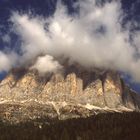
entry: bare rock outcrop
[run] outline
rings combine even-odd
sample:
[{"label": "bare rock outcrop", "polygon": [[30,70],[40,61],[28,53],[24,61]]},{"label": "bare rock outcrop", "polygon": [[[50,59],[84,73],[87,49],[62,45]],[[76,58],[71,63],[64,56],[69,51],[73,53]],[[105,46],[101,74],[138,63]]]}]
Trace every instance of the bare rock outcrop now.
[{"label": "bare rock outcrop", "polygon": [[92,140],[111,139],[115,140],[127,139],[125,140],[139,139],[140,135],[139,131],[140,125],[140,116],[139,112],[140,106],[140,95],[133,91],[126,85],[117,72],[101,70],[97,69],[88,71],[77,67],[70,66],[65,69],[65,71],[53,74],[49,73],[42,77],[38,73],[37,71],[33,71],[22,69],[15,69],[10,72],[5,79],[2,80],[0,84],[0,129],[1,133],[0,138],[2,140],[12,139],[16,140],[20,139],[49,140]]},{"label": "bare rock outcrop", "polygon": [[36,71],[29,71],[21,69],[17,69],[12,71],[0,84],[0,102],[27,102],[34,101],[45,104],[49,102],[61,102],[72,103],[76,105],[80,104],[83,105],[89,104],[95,106],[103,108],[106,107],[113,109],[119,109],[125,107],[134,110],[139,110],[140,106],[140,96],[129,88],[122,80],[117,72],[96,70],[90,71],[82,70],[71,66],[66,69],[63,73],[50,74],[46,74],[44,77],[40,77]]}]

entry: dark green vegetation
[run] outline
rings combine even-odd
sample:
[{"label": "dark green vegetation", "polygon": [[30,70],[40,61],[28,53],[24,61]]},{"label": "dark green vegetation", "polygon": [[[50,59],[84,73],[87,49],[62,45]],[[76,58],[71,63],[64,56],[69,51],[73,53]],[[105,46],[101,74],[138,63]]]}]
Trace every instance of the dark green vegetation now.
[{"label": "dark green vegetation", "polygon": [[8,122],[2,122],[1,120],[0,127],[0,140],[140,140],[140,113],[134,112],[127,112],[125,113],[101,113],[95,116],[96,115],[86,118],[82,118],[65,120],[59,121],[55,119],[56,120],[50,120],[46,118],[44,118],[36,120],[31,120],[27,122],[24,122],[16,124],[11,124]]}]

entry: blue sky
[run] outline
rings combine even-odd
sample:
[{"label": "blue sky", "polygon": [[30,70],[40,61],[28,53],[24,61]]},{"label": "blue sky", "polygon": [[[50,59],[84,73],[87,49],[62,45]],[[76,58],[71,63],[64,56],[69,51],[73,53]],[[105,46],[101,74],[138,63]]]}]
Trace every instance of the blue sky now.
[{"label": "blue sky", "polygon": [[[58,0],[0,0],[0,35],[2,36],[7,33],[9,33],[9,32],[11,25],[9,21],[9,19],[13,11],[16,11],[24,13],[31,11],[33,13],[44,16],[48,16],[52,14],[55,10],[56,2]],[[121,1],[123,10],[125,14],[124,21],[124,25],[129,21],[135,21],[139,22],[140,20],[140,0],[123,0]],[[20,42],[19,41],[17,36],[11,32],[10,37],[10,43],[5,41],[5,43],[0,37],[0,50],[2,50],[6,48],[7,47],[11,47],[11,48],[19,45]],[[130,84],[133,89],[139,92],[140,92],[140,84],[138,84],[132,83],[129,76],[125,76],[125,78],[126,82]],[[63,0],[64,3],[68,6],[69,12],[70,13],[71,13],[75,10],[72,5],[76,0]],[[1,80],[4,76],[5,74],[5,72],[1,73],[0,72],[0,76]],[[134,30],[139,30],[139,27],[134,27],[136,28],[132,28],[132,32]]]}]

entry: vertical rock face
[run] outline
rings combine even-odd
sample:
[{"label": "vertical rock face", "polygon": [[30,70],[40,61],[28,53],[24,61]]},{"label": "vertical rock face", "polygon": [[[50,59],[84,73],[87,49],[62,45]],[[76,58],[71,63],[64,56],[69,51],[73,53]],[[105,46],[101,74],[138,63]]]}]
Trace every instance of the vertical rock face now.
[{"label": "vertical rock face", "polygon": [[96,70],[91,72],[72,67],[68,67],[65,72],[61,73],[53,74],[49,74],[43,77],[39,77],[38,73],[33,71],[17,70],[10,73],[0,84],[0,101],[12,101],[16,102],[33,101],[37,101],[42,103],[51,102],[63,102],[79,104],[88,104],[101,107],[118,108],[124,106],[135,110],[140,108],[140,99],[139,95],[130,90],[122,81],[118,73],[110,71],[104,71]]},{"label": "vertical rock face", "polygon": [[107,106],[115,108],[117,106],[121,106],[122,104],[122,91],[123,93],[122,89],[121,80],[118,74],[116,73],[110,72],[106,74],[106,76],[104,84],[104,93],[106,94],[104,94]]}]

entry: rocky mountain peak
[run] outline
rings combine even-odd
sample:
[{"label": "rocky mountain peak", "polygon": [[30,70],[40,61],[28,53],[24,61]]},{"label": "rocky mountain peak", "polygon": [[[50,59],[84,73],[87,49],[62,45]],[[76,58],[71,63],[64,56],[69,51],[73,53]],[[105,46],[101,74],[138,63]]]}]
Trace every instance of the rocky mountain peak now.
[{"label": "rocky mountain peak", "polygon": [[95,69],[91,71],[73,66],[67,66],[65,71],[52,74],[50,73],[43,76],[40,76],[38,72],[34,70],[29,70],[20,68],[12,70],[9,74],[0,84],[0,101],[6,101],[23,102],[34,101],[43,103],[50,102],[64,102],[84,105],[88,104],[96,106],[103,108],[104,107],[114,108],[114,109],[123,107],[127,107],[133,109],[137,109],[140,107],[139,102],[139,95],[130,90],[125,84],[118,73],[114,71],[104,70]]}]

